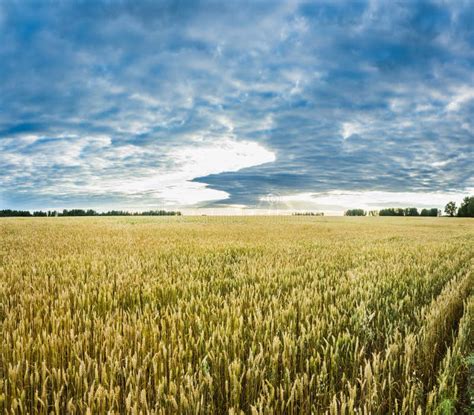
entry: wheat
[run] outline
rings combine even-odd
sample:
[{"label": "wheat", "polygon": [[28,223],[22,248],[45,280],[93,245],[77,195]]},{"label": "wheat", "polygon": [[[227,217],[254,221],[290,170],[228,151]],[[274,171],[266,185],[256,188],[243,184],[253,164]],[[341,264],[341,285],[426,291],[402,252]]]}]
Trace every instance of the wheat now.
[{"label": "wheat", "polygon": [[389,414],[440,413],[461,408],[466,369],[465,356],[473,352],[474,227],[470,219],[382,218],[259,217],[255,218],[157,218],[67,218],[1,219],[0,229],[0,412],[41,414],[58,413],[119,413],[184,414],[218,413],[287,414]]}]

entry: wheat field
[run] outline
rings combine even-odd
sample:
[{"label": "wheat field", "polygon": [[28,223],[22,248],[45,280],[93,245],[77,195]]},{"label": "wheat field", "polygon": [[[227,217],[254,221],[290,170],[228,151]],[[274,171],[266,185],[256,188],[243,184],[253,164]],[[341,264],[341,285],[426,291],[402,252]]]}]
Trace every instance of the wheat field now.
[{"label": "wheat field", "polygon": [[427,218],[224,217],[57,218],[1,219],[0,229],[0,412],[8,414],[124,413],[139,414],[398,414],[467,413],[472,398],[472,371],[468,360],[474,349],[474,222],[469,219]]}]

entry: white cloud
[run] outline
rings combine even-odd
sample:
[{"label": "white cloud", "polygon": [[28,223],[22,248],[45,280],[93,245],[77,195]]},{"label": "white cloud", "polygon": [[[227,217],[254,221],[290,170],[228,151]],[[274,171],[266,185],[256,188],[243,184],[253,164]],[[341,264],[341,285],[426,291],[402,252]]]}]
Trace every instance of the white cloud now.
[{"label": "white cloud", "polygon": [[455,93],[452,97],[446,108],[448,112],[457,111],[461,108],[461,106],[474,98],[474,88],[470,87],[463,87],[457,89]]},{"label": "white cloud", "polygon": [[116,190],[125,193],[151,193],[157,198],[179,205],[191,205],[208,201],[228,199],[228,193],[208,188],[205,184],[190,181],[196,178],[226,172],[234,172],[249,167],[275,161],[275,154],[257,143],[245,141],[236,141],[232,139],[224,139],[214,144],[187,146],[170,151],[166,156],[172,163],[172,167],[165,170],[157,167],[157,173],[147,177],[130,179],[132,180],[109,183],[109,187],[116,188]]},{"label": "white cloud", "polygon": [[410,99],[397,97],[398,98],[393,98],[389,100],[390,109],[394,112],[397,113],[404,113],[411,104],[410,103]]},{"label": "white cloud", "polygon": [[441,161],[436,161],[431,164],[433,168],[434,167],[438,168],[440,167],[444,167],[452,163],[455,160],[439,160]]},{"label": "white cloud", "polygon": [[351,135],[355,134],[359,134],[361,131],[361,127],[359,123],[355,122],[344,122],[342,125],[342,135],[345,140],[349,138]]},{"label": "white cloud", "polygon": [[[41,136],[29,135],[25,135],[9,139],[2,139],[0,142],[0,164],[15,164],[21,171],[21,167],[44,168],[51,167],[56,165],[67,166],[80,166],[84,163],[80,158],[83,151],[87,148],[97,150],[111,146],[111,139],[106,136],[95,136],[79,137],[76,135],[59,135],[53,138]],[[35,145],[34,152],[26,152],[24,151],[28,146],[33,144]],[[14,170],[11,174],[15,174]]]},{"label": "white cloud", "polygon": [[[153,191],[150,195],[165,205],[174,206],[191,206],[202,203],[228,199],[229,194],[226,192],[208,188],[206,184],[187,181],[182,179],[178,174],[173,177],[177,180],[173,183],[165,186],[160,185],[159,183],[155,182],[153,186]],[[169,177],[165,179],[171,179]]]},{"label": "white cloud", "polygon": [[217,115],[215,118],[216,121],[221,125],[226,128],[229,133],[233,133],[232,132],[234,129],[234,124],[232,120],[228,117],[224,115]]},{"label": "white cloud", "polygon": [[214,144],[209,144],[199,147],[190,146],[182,148],[172,152],[171,157],[179,164],[183,166],[183,171],[193,177],[203,176],[225,172],[234,172],[241,169],[275,161],[275,154],[257,143],[246,141],[235,141],[231,139],[226,139]]},{"label": "white cloud", "polygon": [[[147,147],[143,147],[129,144],[120,146],[113,145],[109,136],[79,137],[64,136],[59,138],[43,140],[37,137],[24,136],[17,141],[23,148],[26,143],[35,143],[35,152],[19,152],[17,146],[13,151],[6,146],[0,156],[0,164],[19,166],[13,170],[17,178],[21,176],[23,183],[25,174],[33,179],[40,174],[45,177],[45,182],[36,192],[43,195],[103,195],[118,194],[130,198],[145,196],[166,205],[188,206],[211,201],[224,200],[230,196],[226,192],[208,188],[206,184],[193,182],[194,178],[226,172],[235,172],[241,169],[275,161],[275,154],[257,143],[248,141],[239,141],[231,137],[209,140],[200,136],[175,147],[159,147],[158,144]],[[59,177],[47,180],[48,173],[54,173],[57,166],[76,167],[72,173],[65,172]],[[3,184],[10,183],[15,178],[11,175],[3,178]],[[152,161],[143,167],[143,160]],[[12,142],[3,142],[12,146]],[[126,159],[128,168],[124,165]]]}]

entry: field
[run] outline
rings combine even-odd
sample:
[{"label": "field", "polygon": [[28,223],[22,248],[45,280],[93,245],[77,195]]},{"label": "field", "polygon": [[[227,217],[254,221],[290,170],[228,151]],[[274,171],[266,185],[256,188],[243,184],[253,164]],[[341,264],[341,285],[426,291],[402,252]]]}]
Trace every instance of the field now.
[{"label": "field", "polygon": [[474,223],[471,219],[426,218],[203,217],[135,218],[58,218],[2,219],[0,225],[0,413],[108,413],[213,414],[235,413],[290,414],[298,413],[369,414],[461,413],[468,410],[474,370],[468,365],[474,351]]}]

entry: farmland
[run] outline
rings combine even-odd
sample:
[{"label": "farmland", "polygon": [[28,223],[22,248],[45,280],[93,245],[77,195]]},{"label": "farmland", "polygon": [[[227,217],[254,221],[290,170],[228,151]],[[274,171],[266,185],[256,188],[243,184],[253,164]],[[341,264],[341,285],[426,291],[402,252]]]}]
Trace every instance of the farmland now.
[{"label": "farmland", "polygon": [[0,413],[152,413],[163,414],[236,413],[289,414],[297,413],[334,414],[369,413],[380,414],[453,413],[469,406],[467,357],[474,352],[474,223],[471,219],[425,218],[234,217],[33,218],[0,220]]}]

